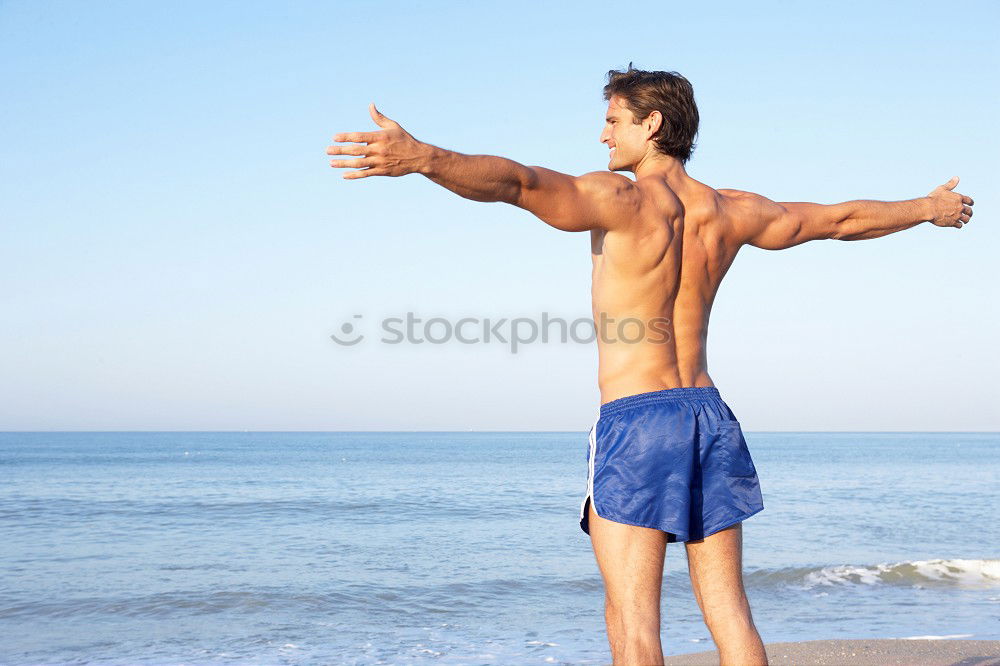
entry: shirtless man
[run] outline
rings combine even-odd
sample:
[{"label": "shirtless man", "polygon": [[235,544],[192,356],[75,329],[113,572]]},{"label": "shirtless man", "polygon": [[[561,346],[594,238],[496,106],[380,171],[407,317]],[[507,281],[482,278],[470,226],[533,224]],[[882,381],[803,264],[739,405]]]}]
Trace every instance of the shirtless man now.
[{"label": "shirtless man", "polygon": [[[861,200],[831,205],[774,202],[755,193],[708,187],[685,172],[698,127],[698,113],[690,83],[676,72],[628,71],[610,71],[603,95],[609,103],[600,141],[610,147],[609,169],[576,177],[494,156],[457,154],[419,141],[371,105],[369,114],[382,131],[337,134],[327,154],[353,157],[331,160],[331,167],[357,169],[343,174],[346,179],[419,173],[469,200],[509,203],[527,210],[551,226],[567,232],[591,232],[593,314],[598,328],[600,417],[591,430],[588,445],[588,483],[580,514],[581,528],[589,534],[605,587],[605,618],[614,664],[661,664],[660,595],[666,542],[684,541],[692,587],[723,664],[767,664],[764,647],[753,622],[742,579],[742,520],[764,509],[756,472],[736,417],[722,399],[707,370],[706,345],[710,310],[721,281],[743,245],[776,250],[819,239],[858,240],[880,237],[929,221],[938,226],[961,228],[971,217],[973,200],[953,191],[957,177],[922,198],[895,202]],[[635,180],[617,173],[632,172]]]}]

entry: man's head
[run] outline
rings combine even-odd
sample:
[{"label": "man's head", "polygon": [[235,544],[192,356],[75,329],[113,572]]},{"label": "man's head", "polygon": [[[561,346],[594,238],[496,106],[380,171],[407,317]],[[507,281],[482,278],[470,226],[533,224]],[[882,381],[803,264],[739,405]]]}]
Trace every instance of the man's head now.
[{"label": "man's head", "polygon": [[600,139],[612,149],[608,169],[614,171],[632,171],[646,155],[668,155],[686,164],[694,148],[694,140],[698,130],[699,116],[691,85],[687,79],[675,72],[636,70],[630,65],[626,71],[612,70],[608,72],[608,83],[604,87],[604,98],[609,101],[605,126]]}]

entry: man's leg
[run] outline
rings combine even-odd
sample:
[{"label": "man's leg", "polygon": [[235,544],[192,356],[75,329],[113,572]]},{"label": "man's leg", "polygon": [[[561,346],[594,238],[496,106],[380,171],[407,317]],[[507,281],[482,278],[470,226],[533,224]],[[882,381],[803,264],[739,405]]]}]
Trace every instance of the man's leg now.
[{"label": "man's leg", "polygon": [[699,540],[690,541],[685,544],[692,587],[697,601],[720,655],[721,666],[759,666],[768,664],[764,646],[753,622],[742,579],[742,522]]},{"label": "man's leg", "polygon": [[661,530],[625,525],[598,517],[594,511],[592,503],[588,501],[589,530],[593,548],[605,584],[605,613],[608,637],[614,665],[663,664],[663,659],[660,638],[660,595],[667,534]]}]

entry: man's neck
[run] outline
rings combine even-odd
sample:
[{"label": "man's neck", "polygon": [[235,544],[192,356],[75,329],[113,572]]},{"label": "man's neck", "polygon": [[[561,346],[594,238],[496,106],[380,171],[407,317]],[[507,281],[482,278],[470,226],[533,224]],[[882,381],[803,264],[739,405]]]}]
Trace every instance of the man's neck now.
[{"label": "man's neck", "polygon": [[656,177],[665,180],[668,186],[675,190],[682,187],[689,178],[683,165],[678,159],[650,150],[640,160],[633,170],[636,179],[647,177]]}]

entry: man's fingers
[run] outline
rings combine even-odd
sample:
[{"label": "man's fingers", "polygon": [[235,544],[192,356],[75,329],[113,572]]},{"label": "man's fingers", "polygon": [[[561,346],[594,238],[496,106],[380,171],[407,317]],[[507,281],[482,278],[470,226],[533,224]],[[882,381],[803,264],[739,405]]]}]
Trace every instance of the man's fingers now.
[{"label": "man's fingers", "polygon": [[374,161],[370,158],[359,158],[357,159],[353,159],[331,160],[330,165],[337,168],[359,168],[372,166]]},{"label": "man's fingers", "polygon": [[973,213],[972,207],[968,206],[964,206],[963,209],[963,214],[968,216],[971,217]]},{"label": "man's fingers", "polygon": [[333,141],[338,142],[369,143],[376,141],[378,137],[378,133],[357,132],[351,132],[347,133],[340,133],[333,136]]},{"label": "man's fingers", "polygon": [[966,196],[963,195],[962,199],[963,203],[970,206],[974,204],[973,198]]},{"label": "man's fingers", "polygon": [[326,150],[326,154],[331,155],[354,155],[359,156],[368,154],[368,150],[367,146],[355,145],[336,145],[334,146],[329,146]]},{"label": "man's fingers", "polygon": [[943,185],[944,189],[951,190],[957,185],[959,181],[959,177],[956,176],[951,178],[948,182]]},{"label": "man's fingers", "polygon": [[372,176],[384,175],[386,173],[380,169],[370,168],[356,171],[347,172],[343,174],[343,179],[357,179]]}]

